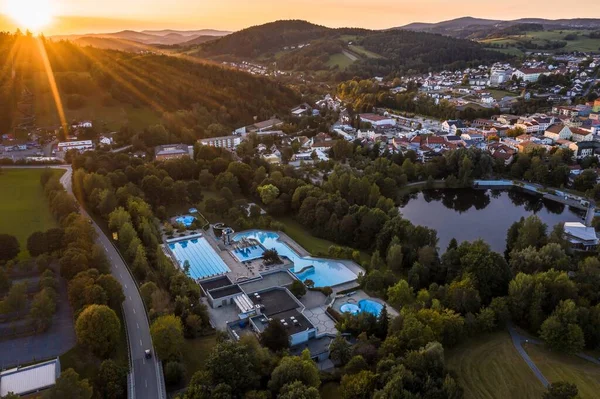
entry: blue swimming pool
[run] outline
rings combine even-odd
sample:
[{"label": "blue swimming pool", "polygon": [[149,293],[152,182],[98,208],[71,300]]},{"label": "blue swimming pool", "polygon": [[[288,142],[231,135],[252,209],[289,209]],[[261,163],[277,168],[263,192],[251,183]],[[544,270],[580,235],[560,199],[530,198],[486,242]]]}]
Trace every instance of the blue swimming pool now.
[{"label": "blue swimming pool", "polygon": [[192,239],[173,242],[168,245],[182,268],[186,260],[190,262],[190,277],[197,279],[223,274],[229,272],[230,270],[221,258],[210,245],[204,236]]},{"label": "blue swimming pool", "polygon": [[337,285],[356,280],[358,276],[342,263],[335,260],[322,259],[310,257],[301,257],[292,249],[286,244],[280,241],[278,233],[255,230],[236,234],[232,239],[237,242],[243,238],[252,238],[258,240],[265,249],[276,249],[280,256],[285,256],[293,262],[294,267],[291,271],[302,281],[309,279],[315,283],[315,287],[324,287],[328,286],[332,287]]},{"label": "blue swimming pool", "polygon": [[180,223],[189,228],[196,219],[194,216],[186,215],[187,216],[182,216],[178,217],[175,219],[177,223]]},{"label": "blue swimming pool", "polygon": [[233,255],[241,262],[262,258],[264,250],[261,246],[255,245],[257,246],[248,247],[232,251]]},{"label": "blue swimming pool", "polygon": [[358,305],[351,303],[346,303],[340,306],[340,311],[343,313],[350,313],[355,315],[361,312],[367,312],[372,314],[375,316],[379,316],[383,308],[383,305],[373,300],[367,299],[363,299],[358,302]]}]

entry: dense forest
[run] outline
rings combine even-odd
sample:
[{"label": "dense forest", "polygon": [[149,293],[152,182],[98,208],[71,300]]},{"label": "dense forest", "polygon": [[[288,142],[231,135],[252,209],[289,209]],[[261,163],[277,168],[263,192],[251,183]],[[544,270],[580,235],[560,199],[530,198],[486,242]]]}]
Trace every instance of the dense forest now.
[{"label": "dense forest", "polygon": [[1,126],[5,131],[18,124],[22,116],[18,105],[27,92],[34,96],[50,92],[51,86],[46,75],[44,60],[46,56],[57,84],[63,105],[68,109],[80,107],[91,101],[92,96],[101,98],[102,106],[110,107],[116,104],[124,104],[140,108],[145,107],[182,129],[191,129],[187,134],[193,138],[203,137],[205,128],[216,123],[225,131],[253,122],[255,117],[266,119],[277,113],[287,112],[299,99],[294,92],[275,82],[230,69],[181,58],[153,54],[141,55],[118,51],[81,47],[69,42],[52,42],[26,35],[1,34],[0,39],[0,59],[4,60],[0,77]]}]

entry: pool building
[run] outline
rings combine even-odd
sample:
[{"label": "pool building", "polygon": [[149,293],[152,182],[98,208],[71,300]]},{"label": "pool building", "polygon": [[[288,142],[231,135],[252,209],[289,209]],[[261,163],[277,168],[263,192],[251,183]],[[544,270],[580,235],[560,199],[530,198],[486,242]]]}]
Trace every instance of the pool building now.
[{"label": "pool building", "polygon": [[225,274],[231,271],[220,256],[212,247],[205,237],[200,234],[199,235],[189,236],[182,239],[167,240],[168,247],[180,268],[184,268],[187,262],[189,265],[189,276],[195,279],[201,279]]}]

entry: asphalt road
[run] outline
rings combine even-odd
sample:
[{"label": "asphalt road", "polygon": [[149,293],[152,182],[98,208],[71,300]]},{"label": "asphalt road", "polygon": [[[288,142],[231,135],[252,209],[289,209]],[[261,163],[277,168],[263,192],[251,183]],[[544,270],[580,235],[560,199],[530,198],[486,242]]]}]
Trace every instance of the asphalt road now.
[{"label": "asphalt road", "polygon": [[[125,319],[129,342],[129,350],[131,358],[134,398],[147,399],[161,399],[165,397],[164,379],[154,354],[147,315],[140,295],[135,282],[123,260],[109,239],[96,223],[92,223],[98,235],[98,242],[105,250],[111,265],[111,273],[121,283],[125,296],[125,300],[123,304],[123,314]],[[61,182],[68,192],[73,196],[72,185],[72,168],[63,166],[67,171],[61,178]],[[146,349],[151,349],[153,354],[152,359],[146,359],[144,353]],[[82,215],[92,220],[84,209],[80,209]]]}]

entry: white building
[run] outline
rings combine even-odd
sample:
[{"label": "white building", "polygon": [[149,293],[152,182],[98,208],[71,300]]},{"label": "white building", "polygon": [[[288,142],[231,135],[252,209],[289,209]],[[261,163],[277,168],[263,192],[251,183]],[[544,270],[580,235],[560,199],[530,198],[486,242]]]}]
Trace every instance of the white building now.
[{"label": "white building", "polygon": [[11,392],[19,396],[23,396],[35,394],[46,389],[50,388],[55,385],[57,380],[61,373],[60,360],[57,358],[53,360],[28,366],[9,369],[0,372],[0,397],[4,397]]},{"label": "white building", "polygon": [[395,126],[397,121],[393,118],[370,113],[371,114],[360,114],[360,118],[361,122],[369,123],[373,126],[381,126],[390,125]]},{"label": "white building", "polygon": [[59,142],[57,146],[58,150],[59,151],[78,150],[80,151],[93,149],[94,147],[93,142],[90,140],[84,140],[80,141],[75,141]]},{"label": "white building", "polygon": [[542,68],[520,68],[515,71],[512,75],[523,80],[525,82],[536,82],[541,75],[549,75],[551,72],[546,69]]},{"label": "white building", "polygon": [[241,137],[236,135],[226,136],[210,138],[201,139],[197,141],[202,145],[221,148],[235,149],[241,143],[242,139]]}]

